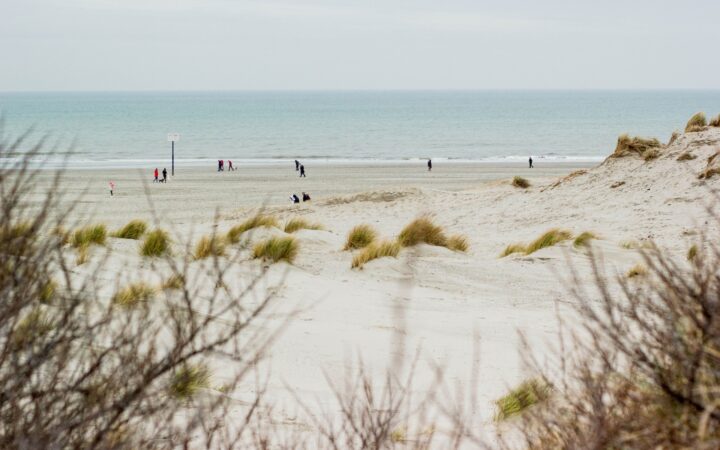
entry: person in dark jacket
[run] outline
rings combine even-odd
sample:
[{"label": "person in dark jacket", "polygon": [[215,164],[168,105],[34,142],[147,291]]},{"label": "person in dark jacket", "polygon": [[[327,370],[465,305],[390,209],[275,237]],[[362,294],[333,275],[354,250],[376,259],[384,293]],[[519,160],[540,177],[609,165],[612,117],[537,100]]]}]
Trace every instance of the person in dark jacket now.
[{"label": "person in dark jacket", "polygon": [[167,182],[167,171],[165,167],[162,172],[163,177],[162,182],[165,183]]},{"label": "person in dark jacket", "polygon": [[428,169],[428,171],[431,171],[432,169],[432,163],[431,159],[428,159],[427,165]]},{"label": "person in dark jacket", "polygon": [[532,157],[529,157],[529,168],[533,168],[534,167],[533,165],[533,161]]},{"label": "person in dark jacket", "polygon": [[306,192],[302,192],[302,200],[303,202],[312,200],[311,199],[311,197]]},{"label": "person in dark jacket", "polygon": [[300,203],[300,201],[299,197],[295,194],[293,193],[290,197],[291,201],[296,204],[299,203]]},{"label": "person in dark jacket", "polygon": [[297,160],[293,161],[295,162],[296,171],[299,171],[300,162]]},{"label": "person in dark jacket", "polygon": [[300,177],[306,177],[304,165],[301,164],[299,167],[300,169]]}]

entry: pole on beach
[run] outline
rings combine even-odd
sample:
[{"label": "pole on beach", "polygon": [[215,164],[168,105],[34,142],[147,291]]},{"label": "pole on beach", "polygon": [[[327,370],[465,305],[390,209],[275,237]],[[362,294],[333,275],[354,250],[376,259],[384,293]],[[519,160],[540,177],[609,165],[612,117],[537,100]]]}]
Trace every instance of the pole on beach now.
[{"label": "pole on beach", "polygon": [[176,141],[179,141],[180,137],[180,133],[168,133],[167,138],[167,140],[171,142],[171,175],[174,176],[174,145]]}]

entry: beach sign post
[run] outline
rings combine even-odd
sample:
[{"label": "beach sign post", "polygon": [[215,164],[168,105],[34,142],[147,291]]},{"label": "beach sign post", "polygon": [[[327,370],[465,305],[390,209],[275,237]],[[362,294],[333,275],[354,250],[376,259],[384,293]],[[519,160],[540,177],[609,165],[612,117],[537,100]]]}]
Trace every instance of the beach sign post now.
[{"label": "beach sign post", "polygon": [[174,176],[174,145],[176,141],[179,141],[180,137],[180,133],[168,133],[167,138],[167,140],[171,142],[172,150],[171,176]]}]

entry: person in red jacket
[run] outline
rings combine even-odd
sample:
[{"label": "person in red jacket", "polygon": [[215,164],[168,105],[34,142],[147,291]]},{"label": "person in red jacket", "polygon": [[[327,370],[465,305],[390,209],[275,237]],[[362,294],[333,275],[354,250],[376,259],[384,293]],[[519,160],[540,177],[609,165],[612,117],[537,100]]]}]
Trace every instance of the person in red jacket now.
[{"label": "person in red jacket", "polygon": [[154,173],[154,182],[159,182],[159,173],[158,168],[155,168]]}]

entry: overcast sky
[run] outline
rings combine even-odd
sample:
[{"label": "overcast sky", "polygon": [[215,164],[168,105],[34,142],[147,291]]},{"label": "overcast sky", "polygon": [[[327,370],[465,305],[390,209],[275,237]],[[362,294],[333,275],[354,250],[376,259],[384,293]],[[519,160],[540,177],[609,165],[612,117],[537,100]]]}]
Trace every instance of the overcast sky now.
[{"label": "overcast sky", "polygon": [[720,1],[582,0],[215,0],[0,0],[0,90],[159,90],[354,89],[409,89],[600,88],[720,88]]}]

